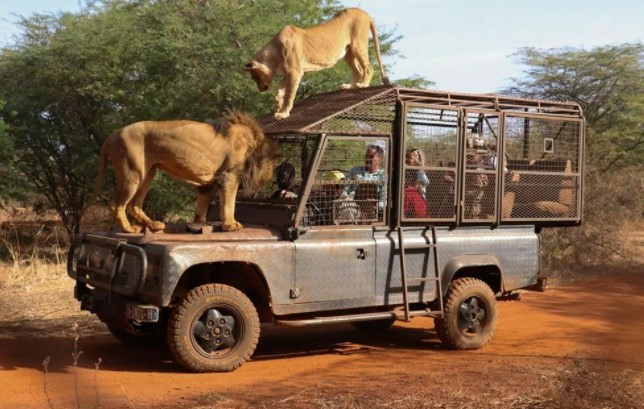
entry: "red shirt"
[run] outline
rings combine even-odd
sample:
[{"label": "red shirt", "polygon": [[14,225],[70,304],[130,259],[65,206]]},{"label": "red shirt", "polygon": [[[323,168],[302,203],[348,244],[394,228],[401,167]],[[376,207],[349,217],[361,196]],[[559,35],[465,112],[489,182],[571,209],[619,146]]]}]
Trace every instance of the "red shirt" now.
[{"label": "red shirt", "polygon": [[428,210],[427,203],[419,190],[415,187],[410,186],[405,188],[404,193],[404,216],[407,218],[428,218]]}]

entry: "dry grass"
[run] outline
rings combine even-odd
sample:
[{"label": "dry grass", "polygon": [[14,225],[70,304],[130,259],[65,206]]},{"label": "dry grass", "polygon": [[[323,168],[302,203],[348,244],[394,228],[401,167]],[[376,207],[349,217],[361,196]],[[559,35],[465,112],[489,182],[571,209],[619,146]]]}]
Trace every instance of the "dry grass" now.
[{"label": "dry grass", "polygon": [[621,268],[638,267],[641,272],[644,267],[644,245],[639,238],[644,231],[644,169],[643,165],[624,170],[616,175],[601,175],[588,169],[585,191],[583,215],[583,224],[579,227],[545,228],[542,235],[543,243],[542,250],[545,270],[570,270],[569,267],[579,266],[594,267],[616,266]]},{"label": "dry grass", "polygon": [[0,262],[0,289],[11,288],[20,288],[29,289],[41,285],[51,285],[55,287],[59,284],[69,280],[66,274],[66,267],[64,263],[51,263],[37,259],[16,263]]},{"label": "dry grass", "polygon": [[0,263],[0,331],[0,338],[18,336],[27,332],[31,333],[35,336],[48,336],[62,333],[76,321],[87,331],[91,333],[104,333],[105,329],[97,318],[84,311],[80,311],[78,302],[73,296],[74,281],[67,276],[64,264],[54,264],[36,260],[33,264],[14,265],[10,263]]},{"label": "dry grass", "polygon": [[302,389],[294,393],[276,398],[274,394],[270,396],[227,396],[210,394],[202,397],[192,408],[216,408],[247,409],[251,408],[310,409],[562,409],[641,409],[644,405],[644,373],[627,370],[611,370],[602,366],[590,367],[581,360],[570,365],[554,369],[534,368],[529,369],[534,381],[521,387],[509,386],[491,376],[482,375],[478,381],[461,381],[458,374],[445,374],[445,379],[437,384],[411,380],[407,385],[384,385],[377,389],[366,390],[362,388],[354,390],[324,385]]}]

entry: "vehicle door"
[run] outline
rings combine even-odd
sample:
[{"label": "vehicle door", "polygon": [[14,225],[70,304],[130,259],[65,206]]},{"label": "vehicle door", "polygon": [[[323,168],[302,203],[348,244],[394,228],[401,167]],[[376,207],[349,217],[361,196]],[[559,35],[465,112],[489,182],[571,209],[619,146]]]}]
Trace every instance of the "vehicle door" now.
[{"label": "vehicle door", "polygon": [[295,243],[295,264],[296,268],[294,290],[296,303],[334,303],[339,307],[349,308],[372,304],[375,293],[375,273],[376,257],[374,235],[374,226],[384,226],[389,176],[389,136],[369,137],[332,135],[324,137],[321,144],[321,152],[313,165],[303,193],[303,203],[298,222],[300,233]]}]

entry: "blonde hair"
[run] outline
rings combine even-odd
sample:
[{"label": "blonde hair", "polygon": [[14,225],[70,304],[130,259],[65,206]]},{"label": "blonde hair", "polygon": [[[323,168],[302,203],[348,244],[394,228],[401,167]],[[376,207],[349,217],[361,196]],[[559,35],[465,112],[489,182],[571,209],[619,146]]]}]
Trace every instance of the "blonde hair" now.
[{"label": "blonde hair", "polygon": [[423,152],[419,149],[414,147],[409,147],[406,152],[406,156],[411,154],[413,153],[417,153],[418,155],[418,165],[420,166],[424,166],[424,156]]}]

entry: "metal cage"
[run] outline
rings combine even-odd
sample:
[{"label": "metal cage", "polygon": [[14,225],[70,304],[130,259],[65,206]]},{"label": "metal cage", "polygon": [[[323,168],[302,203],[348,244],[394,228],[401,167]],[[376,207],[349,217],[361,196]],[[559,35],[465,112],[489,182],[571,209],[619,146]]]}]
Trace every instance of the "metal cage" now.
[{"label": "metal cage", "polygon": [[[459,224],[546,223],[577,223],[581,221],[584,120],[580,107],[574,103],[534,100],[493,95],[479,95],[381,86],[319,94],[305,99],[296,105],[287,119],[277,120],[270,115],[259,118],[266,134],[301,147],[294,153],[284,152],[280,164],[289,156],[299,158],[295,185],[302,189],[294,193],[301,208],[298,212],[296,225],[319,226],[385,223],[389,212],[387,206],[397,205],[397,219],[403,223]],[[383,164],[386,175],[378,182],[352,180],[351,169],[362,164],[365,149],[372,142],[387,149]],[[317,150],[317,160],[310,158]],[[361,194],[355,194],[360,184]]]}]

